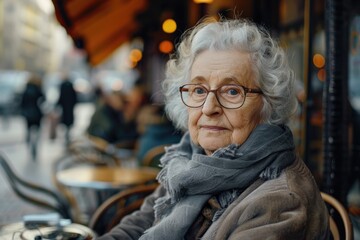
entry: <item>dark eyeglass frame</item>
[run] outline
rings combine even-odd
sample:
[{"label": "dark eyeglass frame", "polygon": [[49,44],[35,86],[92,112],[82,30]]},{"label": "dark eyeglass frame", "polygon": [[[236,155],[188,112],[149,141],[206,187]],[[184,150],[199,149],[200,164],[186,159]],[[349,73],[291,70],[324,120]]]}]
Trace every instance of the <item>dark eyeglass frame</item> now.
[{"label": "dark eyeglass frame", "polygon": [[[228,109],[237,109],[242,107],[245,102],[247,93],[250,93],[263,94],[263,93],[261,89],[257,89],[249,88],[243,86],[239,84],[226,84],[219,87],[217,89],[209,90],[201,84],[186,84],[179,87],[179,90],[182,102],[188,107],[193,108],[197,108],[202,107],[205,103],[208,96],[210,92],[214,93],[215,96],[218,102],[223,108]],[[217,94],[218,90],[222,88],[224,86],[236,86],[244,89],[244,99],[240,106],[238,107],[227,107],[223,106],[223,105],[219,99]],[[206,90],[206,96],[202,104],[198,106],[190,106],[187,104],[186,103],[183,97],[183,92],[188,92],[189,89],[185,87],[189,86],[190,85],[196,85],[200,86]]]}]

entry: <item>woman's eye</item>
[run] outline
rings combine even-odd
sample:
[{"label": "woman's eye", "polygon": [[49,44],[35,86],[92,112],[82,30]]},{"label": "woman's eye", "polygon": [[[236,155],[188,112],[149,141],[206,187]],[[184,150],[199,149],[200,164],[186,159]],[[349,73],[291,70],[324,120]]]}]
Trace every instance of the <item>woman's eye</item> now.
[{"label": "woman's eye", "polygon": [[230,95],[234,96],[239,94],[239,90],[237,89],[231,88],[233,89],[229,89],[225,92],[229,95]]},{"label": "woman's eye", "polygon": [[193,92],[198,95],[200,95],[206,93],[206,90],[205,89],[200,87],[195,87],[197,88],[194,88]]}]

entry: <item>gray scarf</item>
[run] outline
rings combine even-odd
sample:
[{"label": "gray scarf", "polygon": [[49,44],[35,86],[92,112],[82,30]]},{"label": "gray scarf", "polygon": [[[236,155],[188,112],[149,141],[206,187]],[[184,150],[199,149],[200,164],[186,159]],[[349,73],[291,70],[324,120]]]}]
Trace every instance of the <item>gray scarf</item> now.
[{"label": "gray scarf", "polygon": [[180,143],[167,148],[166,154],[160,160],[163,168],[158,175],[158,180],[167,189],[167,195],[156,200],[154,208],[155,210],[155,225],[147,230],[140,239],[144,240],[167,239],[181,240],[200,212],[205,202],[213,195],[235,189],[243,190],[260,177],[265,180],[277,178],[283,169],[295,160],[294,146],[292,133],[288,127],[283,125],[278,125],[262,124],[256,127],[245,142],[241,145],[232,144],[224,148],[219,149],[210,156],[205,155],[203,149],[193,144],[190,139],[189,133],[185,134]]}]

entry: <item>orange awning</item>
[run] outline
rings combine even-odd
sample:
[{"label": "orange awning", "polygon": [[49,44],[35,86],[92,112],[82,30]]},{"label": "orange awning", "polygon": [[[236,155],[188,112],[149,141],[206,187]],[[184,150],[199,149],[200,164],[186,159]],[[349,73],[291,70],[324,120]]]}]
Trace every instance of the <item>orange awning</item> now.
[{"label": "orange awning", "polygon": [[110,56],[121,44],[131,39],[133,33],[139,28],[135,18],[138,14],[145,10],[147,6],[147,0],[53,0],[56,16],[60,24],[65,28],[67,32],[72,38],[75,44],[78,48],[82,48],[87,52],[88,60],[91,65],[96,65],[100,63]]}]

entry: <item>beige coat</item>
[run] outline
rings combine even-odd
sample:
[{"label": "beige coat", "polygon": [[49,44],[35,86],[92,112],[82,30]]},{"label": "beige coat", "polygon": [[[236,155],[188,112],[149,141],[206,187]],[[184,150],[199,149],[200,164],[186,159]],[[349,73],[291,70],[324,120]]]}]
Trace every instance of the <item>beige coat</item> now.
[{"label": "beige coat", "polygon": [[[219,219],[211,225],[202,238],[203,239],[215,239],[219,240],[230,239],[242,240],[289,239],[293,240],[328,239],[329,235],[329,217],[327,209],[322,199],[315,181],[310,172],[302,160],[297,159],[293,164],[284,170],[282,174],[278,178],[264,182],[259,180],[250,186],[226,209]],[[140,210],[128,216],[117,226],[109,233],[99,238],[100,240],[117,239],[138,239],[141,235],[143,231],[152,226],[154,221],[153,210],[154,200],[163,195],[166,191],[160,186],[153,194],[148,197]]]}]

